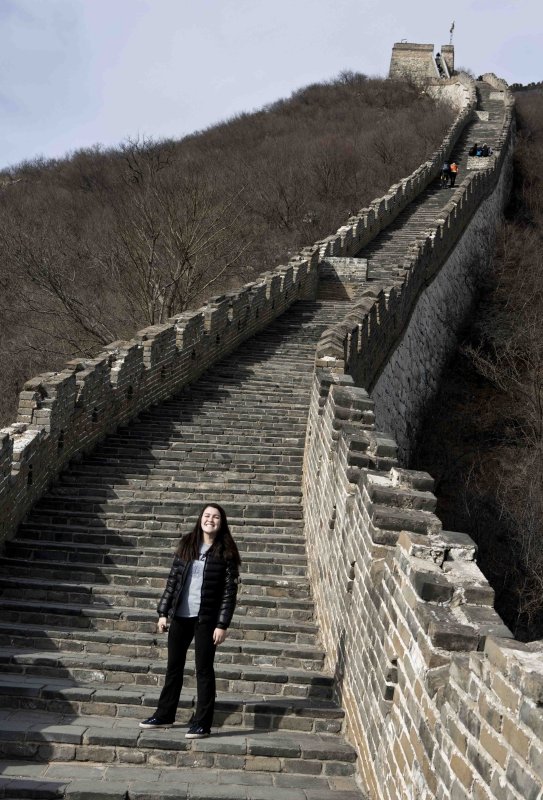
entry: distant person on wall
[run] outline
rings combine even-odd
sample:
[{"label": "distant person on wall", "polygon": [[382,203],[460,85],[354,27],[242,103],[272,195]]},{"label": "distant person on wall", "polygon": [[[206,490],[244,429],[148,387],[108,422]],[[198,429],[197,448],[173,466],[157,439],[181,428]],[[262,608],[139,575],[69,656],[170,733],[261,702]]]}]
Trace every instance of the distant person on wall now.
[{"label": "distant person on wall", "polygon": [[450,167],[449,162],[444,162],[441,169],[440,176],[440,187],[445,187],[449,184]]},{"label": "distant person on wall", "polygon": [[452,189],[455,185],[456,178],[458,173],[458,164],[454,161],[450,164],[449,173],[450,186]]},{"label": "distant person on wall", "polygon": [[235,609],[239,579],[240,555],[230,532],[225,511],[221,506],[211,503],[203,508],[192,531],[181,538],[164,591],[157,608],[159,616],[157,628],[160,633],[168,630],[168,662],[165,680],[156,711],[152,716],[140,723],[140,727],[145,729],[164,728],[173,726],[182,687],[187,650],[193,638],[195,642],[195,655],[197,690],[197,704],[195,713],[185,738],[198,739],[210,736],[215,702],[215,675],[213,666],[216,647],[223,643]]}]

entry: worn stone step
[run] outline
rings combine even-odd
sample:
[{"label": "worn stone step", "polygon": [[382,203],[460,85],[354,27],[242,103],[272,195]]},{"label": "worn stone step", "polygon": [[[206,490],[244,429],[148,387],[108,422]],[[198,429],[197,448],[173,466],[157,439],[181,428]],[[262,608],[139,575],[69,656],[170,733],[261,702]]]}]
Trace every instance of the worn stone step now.
[{"label": "worn stone step", "polygon": [[241,493],[245,496],[275,494],[274,502],[283,502],[276,495],[284,495],[298,499],[301,493],[299,482],[292,479],[284,482],[259,479],[256,475],[251,479],[240,476],[227,480],[218,474],[209,477],[205,474],[193,475],[193,481],[187,481],[184,476],[173,473],[165,476],[152,473],[145,477],[137,477],[121,474],[116,477],[103,475],[89,476],[70,476],[69,480],[61,479],[50,493],[51,496],[62,496],[70,490],[80,496],[120,496],[129,492],[138,497],[157,492],[165,492],[176,499],[184,493],[215,493],[219,490],[225,506],[231,498],[238,501]]},{"label": "worn stone step", "polygon": [[275,504],[283,506],[289,504],[300,505],[302,496],[299,488],[295,490],[289,489],[283,490],[282,486],[244,486],[239,483],[230,487],[220,488],[195,484],[184,486],[175,486],[157,481],[141,487],[117,485],[117,487],[92,485],[88,486],[59,484],[48,494],[49,498],[63,498],[68,497],[74,501],[74,506],[78,506],[80,502],[102,504],[110,500],[119,502],[130,501],[152,504],[163,502],[197,502],[201,508],[210,498],[220,494],[221,504],[227,509],[231,503],[239,503],[240,499],[251,504]]},{"label": "worn stone step", "polygon": [[[71,542],[84,544],[91,543],[106,545],[132,547],[156,547],[158,542],[164,550],[174,551],[180,539],[180,532],[162,528],[146,530],[125,528],[115,529],[90,530],[85,526],[70,526],[38,525],[28,522],[21,525],[18,534],[20,540]],[[242,529],[234,530],[234,525],[230,527],[241,555],[253,551],[278,554],[287,553],[303,555],[306,553],[305,542],[299,535],[273,532],[273,538],[268,538],[265,532],[255,534],[246,532]]]},{"label": "worn stone step", "polygon": [[[192,519],[192,524],[204,505],[200,500],[180,502],[172,500],[148,501],[136,500],[110,501],[102,503],[87,502],[79,498],[70,503],[70,499],[45,497],[40,502],[32,516],[32,521],[49,522],[55,519],[67,520],[67,524],[87,525],[97,527],[107,527],[110,521],[127,521],[131,523],[126,527],[138,527],[134,522],[155,520],[165,522],[173,520],[184,526]],[[232,502],[227,509],[238,521],[243,520],[244,525],[272,525],[301,527],[302,507],[300,503],[286,503],[276,504],[267,500],[266,504],[254,502],[246,505]]]},{"label": "worn stone step", "polygon": [[[125,529],[114,529],[90,530],[85,527],[44,525],[39,526],[26,522],[19,529],[18,540],[25,540],[85,543],[95,543],[104,545],[134,547],[156,547],[158,542],[167,552],[173,552],[179,543],[180,535],[178,531],[169,531],[163,528],[155,530]],[[268,539],[265,533],[251,533],[235,531],[234,535],[238,549],[243,559],[245,553],[253,551],[281,554],[285,553],[302,555],[306,552],[305,541],[293,534],[279,534],[274,532],[273,539]]]},{"label": "worn stone step", "polygon": [[[20,674],[32,676],[68,677],[76,681],[92,681],[103,685],[120,682],[128,686],[161,686],[166,669],[166,660],[153,660],[135,657],[75,652],[64,653],[47,651],[39,652],[9,647],[0,647],[0,663],[3,674]],[[333,679],[321,671],[298,669],[286,666],[274,667],[267,665],[237,664],[218,661],[215,668],[217,689],[225,692],[264,693],[268,695],[281,695],[325,699],[331,699]],[[188,688],[194,688],[196,684],[194,659],[189,658],[186,664],[184,685]]]},{"label": "worn stone step", "polygon": [[[155,530],[176,530],[181,535],[191,529],[194,524],[194,512],[187,514],[173,514],[165,513],[157,517],[144,511],[134,510],[130,512],[111,514],[102,518],[89,513],[82,513],[78,510],[77,514],[71,514],[68,519],[65,509],[56,509],[53,504],[49,510],[34,507],[28,523],[40,526],[53,526],[60,529],[74,527],[102,531],[126,529]],[[301,537],[303,529],[300,519],[239,516],[239,506],[235,512],[229,515],[229,524],[231,531],[237,535],[249,530],[263,536],[273,536],[293,532]],[[202,503],[197,503],[198,512],[202,507]]]},{"label": "worn stone step", "polygon": [[[6,543],[6,553],[9,558],[25,559],[29,562],[38,562],[51,561],[57,564],[62,563],[83,565],[87,564],[141,568],[152,567],[163,568],[166,576],[172,562],[172,553],[164,552],[164,548],[148,548],[137,551],[133,548],[63,542],[47,542],[22,539]],[[282,576],[305,576],[307,571],[307,560],[305,555],[293,554],[245,552],[240,568],[240,574],[247,572],[258,574]]]},{"label": "worn stone step", "polygon": [[[4,578],[0,587],[0,598],[11,599],[19,599],[23,594],[25,601],[41,601],[53,604],[64,603],[85,607],[109,608],[121,606],[150,611],[155,611],[160,593],[156,590],[143,587],[128,589],[117,587],[105,587],[98,585],[84,586],[32,579],[25,582],[20,578]],[[242,587],[236,608],[236,615],[243,616],[273,617],[304,621],[313,621],[313,603],[308,599],[281,597],[275,598],[252,594],[249,588]]]},{"label": "worn stone step", "polygon": [[[121,681],[109,684],[82,681],[76,682],[66,677],[56,678],[44,676],[2,673],[0,677],[0,708],[50,712],[82,715],[98,715],[110,720],[129,717],[140,720],[150,716],[156,707],[161,690],[155,686],[126,685]],[[261,692],[246,694],[218,691],[214,719],[214,726],[244,726],[259,730],[291,730],[318,733],[339,733],[342,729],[345,712],[333,702],[326,699],[271,695]],[[181,695],[176,718],[178,722],[186,723],[191,719],[196,703],[195,691],[184,685]]]},{"label": "worn stone step", "polygon": [[[62,762],[48,766],[15,759],[0,760],[0,795],[7,800],[31,796],[37,800],[60,798],[67,800],[94,800],[105,798],[112,800],[335,800],[364,800],[364,795],[357,789],[355,781],[348,777],[291,775],[283,772],[261,771],[254,768],[266,763],[261,758],[248,756],[248,762],[252,759],[251,766],[238,771],[196,766],[166,766],[159,761],[151,766],[115,763],[109,764]],[[199,753],[199,759],[193,759],[195,765],[208,764],[206,751]],[[177,763],[190,763],[192,756],[188,753],[176,756]],[[235,763],[235,756],[230,756],[231,763]]]},{"label": "worn stone step", "polygon": [[[66,653],[83,652],[94,654],[145,657],[154,659],[167,658],[167,637],[152,632],[96,631],[88,629],[66,628],[51,628],[47,629],[27,624],[21,624],[15,628],[9,623],[0,623],[0,646],[14,648]],[[242,640],[228,637],[226,641],[217,649],[216,658],[217,663],[237,663],[241,664],[278,667],[285,666],[315,670],[322,670],[324,665],[324,653],[321,648],[309,645],[280,642]]]},{"label": "worn stone step", "polygon": [[[36,601],[4,598],[0,598],[0,606],[3,620],[15,623],[61,627],[66,626],[98,630],[121,631],[139,631],[146,625],[149,632],[153,634],[157,618],[155,611],[128,607],[108,607],[86,606],[64,603],[51,603],[41,600]],[[283,619],[279,617],[261,617],[250,615],[234,615],[229,630],[229,635],[235,639],[278,641],[312,645],[316,645],[316,629],[314,622],[295,619]]]},{"label": "worn stone step", "polygon": [[[80,581],[88,583],[100,583],[124,587],[128,586],[153,587],[160,593],[164,587],[166,574],[163,570],[141,569],[136,571],[132,568],[119,566],[111,567],[103,565],[96,567],[87,564],[81,565],[70,563],[70,572],[72,579],[76,576]],[[244,573],[243,578],[243,588],[251,587],[250,593],[271,597],[283,597],[304,598],[309,596],[309,585],[307,579],[286,576],[278,577],[267,575]],[[36,562],[34,573],[38,579],[63,581],[66,577],[66,565],[61,563],[52,564],[47,562],[40,563]],[[28,564],[26,559],[19,559],[0,557],[0,575],[19,576],[26,577],[28,573]]]},{"label": "worn stone step", "polygon": [[25,712],[24,716],[12,711],[0,711],[0,758],[31,759],[34,763],[75,761],[88,764],[100,760],[108,764],[185,767],[243,771],[248,777],[255,772],[307,776],[308,785],[320,785],[311,780],[318,776],[321,783],[323,779],[351,776],[355,771],[356,751],[337,735],[254,731],[226,727],[213,729],[209,740],[188,740],[184,738],[186,728],[183,724],[160,730],[141,730],[137,719],[123,718],[111,722],[99,716],[67,716],[56,713]]}]

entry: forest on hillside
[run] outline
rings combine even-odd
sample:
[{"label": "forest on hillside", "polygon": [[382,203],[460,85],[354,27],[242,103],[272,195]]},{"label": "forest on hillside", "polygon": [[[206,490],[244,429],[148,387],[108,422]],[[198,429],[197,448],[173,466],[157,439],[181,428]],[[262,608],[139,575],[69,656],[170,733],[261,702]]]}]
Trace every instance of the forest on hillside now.
[{"label": "forest on hillside", "polygon": [[258,112],[240,116],[178,141],[127,140],[120,148],[106,151],[98,147],[80,151],[63,160],[25,162],[0,175],[0,369],[1,381],[0,420],[4,425],[14,419],[18,394],[25,380],[40,372],[58,369],[68,358],[93,355],[112,340],[130,337],[138,328],[165,321],[174,314],[197,307],[209,297],[238,286],[285,261],[299,249],[335,231],[348,218],[429,157],[439,145],[454,115],[450,107],[436,103],[408,83],[368,78],[360,74],[345,73],[331,83],[308,86]]},{"label": "forest on hillside", "polygon": [[436,480],[437,511],[446,529],[468,532],[478,545],[478,564],[496,592],[496,608],[515,636],[523,640],[543,639],[543,181],[543,91],[522,91],[515,95],[518,131],[514,157],[514,188],[490,263],[489,277],[473,315],[462,336],[459,349],[445,373],[439,394],[429,410],[413,467],[429,471]]}]

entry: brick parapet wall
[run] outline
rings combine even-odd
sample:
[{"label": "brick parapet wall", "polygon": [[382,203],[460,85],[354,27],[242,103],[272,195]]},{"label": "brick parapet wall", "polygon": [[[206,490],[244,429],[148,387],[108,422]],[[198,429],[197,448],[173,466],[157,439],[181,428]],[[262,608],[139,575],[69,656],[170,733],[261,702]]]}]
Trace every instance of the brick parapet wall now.
[{"label": "brick parapet wall", "polygon": [[313,593],[330,671],[335,677],[336,693],[347,713],[347,735],[358,750],[361,779],[373,798],[420,798],[539,798],[543,773],[543,642],[527,645],[515,641],[493,608],[494,593],[475,563],[475,544],[466,534],[444,531],[434,512],[433,482],[428,474],[399,468],[394,443],[387,435],[374,430],[372,401],[364,389],[353,386],[349,378],[318,368],[313,385],[304,471],[307,541]]},{"label": "brick parapet wall", "polygon": [[174,317],[166,324],[149,327],[139,332],[129,341],[114,342],[95,358],[73,360],[59,373],[45,373],[27,382],[20,396],[17,422],[0,431],[0,541],[11,537],[26,514],[69,461],[78,454],[89,451],[106,435],[137,416],[140,411],[167,398],[198,378],[210,366],[237,348],[280,315],[296,300],[315,297],[318,280],[318,248],[307,248],[286,266],[281,266],[239,290],[211,299],[203,308]]}]

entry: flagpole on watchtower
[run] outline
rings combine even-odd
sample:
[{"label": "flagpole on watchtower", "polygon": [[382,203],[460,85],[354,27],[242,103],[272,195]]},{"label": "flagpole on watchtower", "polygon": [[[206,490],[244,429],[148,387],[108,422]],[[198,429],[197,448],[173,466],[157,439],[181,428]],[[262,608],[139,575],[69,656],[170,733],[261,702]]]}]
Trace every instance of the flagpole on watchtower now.
[{"label": "flagpole on watchtower", "polygon": [[453,20],[450,30],[450,37],[449,44],[452,45],[453,43],[453,34],[455,26],[455,22]]}]

